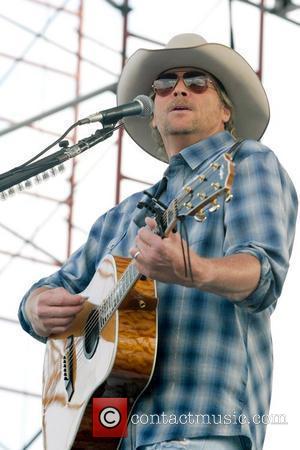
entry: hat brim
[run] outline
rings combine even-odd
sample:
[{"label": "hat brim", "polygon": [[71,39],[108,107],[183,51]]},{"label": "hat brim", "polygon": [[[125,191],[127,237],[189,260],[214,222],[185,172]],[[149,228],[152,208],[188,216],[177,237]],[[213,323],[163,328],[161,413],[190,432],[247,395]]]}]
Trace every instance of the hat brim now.
[{"label": "hat brim", "polygon": [[[153,81],[161,73],[166,70],[177,67],[197,67],[209,72],[221,81],[234,107],[234,122],[239,138],[260,140],[269,122],[270,114],[268,99],[264,89],[256,73],[242,56],[229,47],[215,43],[207,43],[195,47],[181,48],[168,48],[156,50],[141,49],[135,52],[128,60],[124,68],[119,81],[117,93],[117,104],[123,104],[131,101],[139,94],[149,95]],[[167,162],[168,158],[166,152],[160,148],[153,138],[149,118],[131,117],[124,120],[126,130],[133,140],[144,150],[159,160]]]}]

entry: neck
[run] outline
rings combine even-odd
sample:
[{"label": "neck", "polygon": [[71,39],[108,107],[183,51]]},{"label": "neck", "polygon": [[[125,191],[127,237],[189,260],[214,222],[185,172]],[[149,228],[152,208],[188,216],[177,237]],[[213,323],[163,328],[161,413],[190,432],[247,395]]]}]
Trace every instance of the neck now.
[{"label": "neck", "polygon": [[191,134],[182,134],[174,135],[176,134],[169,135],[163,139],[164,144],[169,160],[173,156],[177,154],[185,148],[198,142],[203,141],[214,135],[221,131],[224,131],[224,129],[220,130],[218,129],[204,135],[198,134],[197,135]]}]

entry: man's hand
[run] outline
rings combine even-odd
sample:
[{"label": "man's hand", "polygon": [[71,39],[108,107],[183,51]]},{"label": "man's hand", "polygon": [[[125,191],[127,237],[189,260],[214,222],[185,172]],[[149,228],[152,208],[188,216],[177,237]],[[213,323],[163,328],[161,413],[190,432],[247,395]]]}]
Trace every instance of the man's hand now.
[{"label": "man's hand", "polygon": [[41,336],[48,336],[51,334],[56,334],[65,332],[71,325],[75,317],[82,309],[86,298],[81,295],[73,295],[63,288],[55,288],[51,289],[42,287],[35,290],[27,300],[25,308],[26,314],[35,332]]},{"label": "man's hand", "polygon": [[[261,268],[259,260],[253,255],[245,253],[239,253],[217,258],[205,258],[195,253],[193,250],[189,249],[191,265],[193,274],[193,281],[190,276],[186,277],[181,243],[181,239],[179,233],[172,233],[167,237],[163,239],[153,233],[156,223],[154,219],[146,218],[146,227],[141,228],[138,233],[135,242],[135,247],[130,249],[130,254],[134,258],[138,271],[142,274],[155,280],[173,284],[178,284],[189,287],[194,287],[204,291],[211,292],[226,298],[238,301],[245,299],[253,292],[258,285],[260,278],[260,274]],[[185,253],[187,256],[187,246],[185,241],[182,241],[185,249]]]},{"label": "man's hand", "polygon": [[[133,258],[139,252],[137,257],[135,258],[138,271],[147,277],[164,282],[192,286],[191,277],[185,277],[185,271],[181,240],[179,233],[170,233],[169,236],[163,239],[159,236],[153,233],[156,226],[156,221],[151,218],[146,218],[146,226],[139,230],[135,242],[135,247],[130,248],[130,253]],[[182,242],[187,255],[187,249],[185,241]]]}]

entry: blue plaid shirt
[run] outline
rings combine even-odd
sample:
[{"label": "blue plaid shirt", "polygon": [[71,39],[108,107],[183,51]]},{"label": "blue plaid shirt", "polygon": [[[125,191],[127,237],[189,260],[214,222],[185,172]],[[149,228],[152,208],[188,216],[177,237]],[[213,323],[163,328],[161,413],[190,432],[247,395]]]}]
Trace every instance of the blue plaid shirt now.
[{"label": "blue plaid shirt", "polygon": [[[297,208],[297,197],[292,182],[272,151],[256,141],[245,140],[235,156],[236,170],[233,187],[233,200],[228,204],[221,200],[219,212],[209,215],[205,223],[199,223],[189,216],[186,220],[190,245],[199,255],[206,257],[219,257],[240,253],[252,254],[261,262],[261,277],[256,290],[247,298],[239,302],[195,289],[158,282],[159,308],[159,332],[157,361],[151,384],[136,404],[134,422],[122,448],[130,449],[133,441],[136,446],[167,440],[214,435],[243,435],[244,448],[255,450],[262,450],[266,427],[258,418],[269,412],[272,378],[272,345],[270,327],[270,316],[280,295],[287,271],[293,243]],[[137,212],[136,203],[144,198],[144,194],[138,193],[131,196],[99,218],[92,227],[86,244],[74,253],[59,271],[35,284],[25,296],[20,306],[19,317],[24,329],[38,339],[24,315],[24,303],[31,290],[44,285],[51,287],[62,286],[73,293],[81,292],[90,281],[102,257],[108,252],[118,255],[128,256],[137,232],[133,219]],[[166,203],[170,202],[185,183],[194,175],[201,172],[218,156],[229,149],[235,143],[228,132],[222,132],[189,147],[173,157],[165,173],[168,179],[167,188],[160,199]],[[145,414],[156,414],[154,423]]]}]

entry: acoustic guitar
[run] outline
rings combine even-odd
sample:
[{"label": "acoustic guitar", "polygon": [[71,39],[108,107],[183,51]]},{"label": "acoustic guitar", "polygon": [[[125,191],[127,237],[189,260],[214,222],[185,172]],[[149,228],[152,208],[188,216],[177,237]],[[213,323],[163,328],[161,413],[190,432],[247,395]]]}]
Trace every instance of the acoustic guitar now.
[{"label": "acoustic guitar", "polygon": [[[155,282],[142,276],[137,270],[134,260],[107,254],[101,261],[90,283],[82,293],[87,299],[83,309],[76,317],[71,327],[63,334],[52,335],[47,339],[43,375],[43,392],[42,397],[43,419],[42,417],[44,450],[83,450],[116,449],[120,446],[121,438],[94,438],[92,434],[92,404],[94,398],[128,398],[129,417],[135,403],[150,381],[154,370],[157,344],[157,306],[158,302]],[[158,208],[155,216],[158,226],[155,232],[165,238],[174,229],[178,220],[183,220],[185,216],[192,215],[200,222],[205,220],[207,213],[216,211],[219,207],[218,197],[224,193],[226,202],[232,198],[231,189],[234,173],[234,166],[230,153],[224,153],[218,158],[203,172],[190,180],[166,209]]]}]

